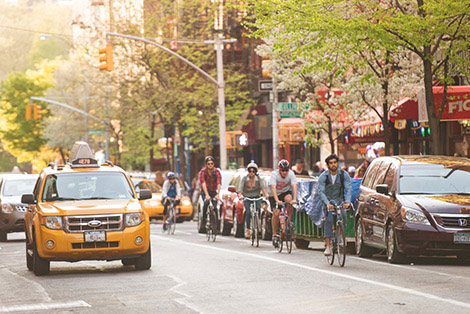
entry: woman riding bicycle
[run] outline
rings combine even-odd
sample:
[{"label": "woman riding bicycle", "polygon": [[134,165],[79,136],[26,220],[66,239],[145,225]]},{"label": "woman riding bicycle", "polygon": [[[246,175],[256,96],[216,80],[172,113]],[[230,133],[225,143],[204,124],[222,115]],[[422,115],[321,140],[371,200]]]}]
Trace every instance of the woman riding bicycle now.
[{"label": "woman riding bicycle", "polygon": [[338,163],[339,159],[337,155],[332,154],[325,159],[328,169],[321,174],[318,181],[319,183],[318,190],[320,198],[327,209],[327,213],[324,229],[324,235],[326,247],[323,255],[327,256],[331,255],[330,243],[330,239],[333,233],[332,229],[333,219],[332,211],[334,210],[334,204],[343,204],[343,209],[340,211],[343,217],[343,221],[346,222],[346,218],[344,210],[345,209],[349,208],[351,200],[352,190],[350,177],[346,171],[338,170]]},{"label": "woman riding bicycle", "polygon": [[[266,187],[262,179],[258,175],[258,167],[256,163],[252,162],[247,165],[248,175],[244,176],[240,182],[239,186],[237,191],[242,194],[243,198],[259,198],[262,192],[265,198],[268,199],[268,195]],[[245,213],[244,215],[246,224],[246,232],[245,236],[248,240],[251,236],[250,233],[251,211],[250,209],[251,201],[246,199],[242,202],[244,203]],[[256,201],[256,208],[259,212],[260,208],[261,200]]]},{"label": "woman riding bicycle", "polygon": [[166,226],[168,218],[168,207],[170,204],[169,198],[175,199],[175,197],[178,201],[181,197],[181,188],[179,183],[174,172],[169,172],[167,175],[167,180],[163,183],[162,194],[162,202],[164,206],[163,219],[163,230],[166,230]]}]

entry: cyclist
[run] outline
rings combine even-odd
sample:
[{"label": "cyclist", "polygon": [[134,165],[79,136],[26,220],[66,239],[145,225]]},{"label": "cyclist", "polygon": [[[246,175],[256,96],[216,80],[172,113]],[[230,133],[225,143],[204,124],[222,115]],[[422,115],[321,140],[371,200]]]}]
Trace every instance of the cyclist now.
[{"label": "cyclist", "polygon": [[205,165],[206,167],[201,170],[199,174],[199,180],[201,184],[202,191],[201,196],[204,202],[203,211],[203,220],[204,224],[206,220],[207,209],[210,201],[212,201],[214,207],[216,219],[217,230],[219,230],[219,223],[217,205],[219,198],[220,200],[221,178],[221,174],[219,170],[215,168],[215,159],[211,156],[206,156],[205,159]]},{"label": "cyclist", "polygon": [[[265,198],[268,199],[268,195],[266,187],[263,180],[259,177],[258,172],[258,167],[256,163],[252,162],[247,165],[248,174],[241,179],[239,184],[238,191],[243,197],[254,198],[259,198],[262,192]],[[250,209],[251,201],[245,199],[243,202],[245,210],[246,233],[245,236],[248,240],[250,237],[250,232],[251,214],[252,214]],[[259,212],[261,203],[261,199],[256,202],[256,207]]]},{"label": "cyclist", "polygon": [[169,198],[173,198],[179,200],[181,197],[181,188],[179,183],[174,172],[169,172],[167,175],[167,179],[164,181],[162,189],[162,202],[164,206],[164,210],[163,215],[164,215],[163,224],[163,229],[166,230],[166,226],[168,218],[168,208],[170,204]]},{"label": "cyclist", "polygon": [[324,226],[324,235],[326,247],[324,254],[326,256],[331,256],[330,241],[332,234],[333,217],[332,212],[334,209],[333,203],[338,204],[343,203],[343,208],[341,209],[341,213],[344,223],[346,223],[346,217],[344,209],[347,209],[350,205],[352,192],[351,181],[349,174],[346,171],[338,169],[338,163],[339,159],[336,154],[330,154],[325,161],[329,170],[322,172],[319,178],[319,184],[318,191],[321,201],[328,210]]},{"label": "cyclist", "polygon": [[297,192],[297,180],[294,173],[290,168],[290,164],[287,160],[283,159],[278,162],[278,169],[272,172],[269,183],[273,195],[270,199],[271,207],[273,211],[272,221],[273,241],[273,245],[277,248],[279,240],[279,235],[277,232],[279,225],[279,217],[280,211],[278,207],[283,205],[283,202],[287,203],[288,216],[292,218],[292,204],[296,204]]}]

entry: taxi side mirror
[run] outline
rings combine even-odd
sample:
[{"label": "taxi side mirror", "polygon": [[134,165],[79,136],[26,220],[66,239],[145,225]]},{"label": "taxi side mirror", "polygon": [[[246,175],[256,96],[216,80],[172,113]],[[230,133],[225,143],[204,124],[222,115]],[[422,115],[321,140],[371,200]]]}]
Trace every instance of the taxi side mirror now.
[{"label": "taxi side mirror", "polygon": [[152,198],[152,194],[150,190],[146,189],[141,189],[139,193],[139,200],[144,200]]},{"label": "taxi side mirror", "polygon": [[228,189],[229,192],[236,193],[236,187],[234,186],[229,186]]},{"label": "taxi side mirror", "polygon": [[376,186],[376,189],[377,193],[388,195],[389,191],[388,189],[388,185],[386,184],[380,184]]},{"label": "taxi side mirror", "polygon": [[36,202],[35,198],[33,194],[23,194],[21,198],[21,202],[25,204],[36,204]]}]

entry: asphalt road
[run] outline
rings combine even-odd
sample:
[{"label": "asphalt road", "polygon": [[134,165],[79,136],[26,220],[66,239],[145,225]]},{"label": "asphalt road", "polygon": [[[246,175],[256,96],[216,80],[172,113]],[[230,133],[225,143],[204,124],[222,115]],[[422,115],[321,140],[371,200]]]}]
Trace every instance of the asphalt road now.
[{"label": "asphalt road", "polygon": [[470,313],[470,266],[457,263],[456,258],[419,258],[406,265],[389,265],[381,255],[367,260],[349,254],[344,268],[328,265],[321,249],[321,244],[314,242],[309,250],[293,250],[292,254],[279,253],[273,249],[270,242],[262,241],[259,248],[251,247],[247,240],[218,236],[215,242],[207,242],[205,236],[197,234],[195,222],[177,224],[176,235],[161,234],[161,224],[152,222],[152,269],[147,271],[135,271],[132,266],[124,266],[118,261],[111,262],[89,261],[76,263],[52,262],[49,276],[37,277],[25,268],[24,235],[20,233],[9,235],[9,241],[0,243],[0,312],[69,313],[365,313]]}]

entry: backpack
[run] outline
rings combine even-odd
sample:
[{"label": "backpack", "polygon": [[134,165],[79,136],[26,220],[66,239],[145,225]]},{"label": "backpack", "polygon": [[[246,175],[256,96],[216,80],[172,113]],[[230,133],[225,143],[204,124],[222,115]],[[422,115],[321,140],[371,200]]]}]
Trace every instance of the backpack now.
[{"label": "backpack", "polygon": [[[341,196],[342,196],[344,202],[344,172],[345,171],[341,170],[339,172],[341,188],[340,189]],[[325,186],[326,186],[333,183],[330,182],[329,176],[330,175],[327,175],[326,180]]]}]

